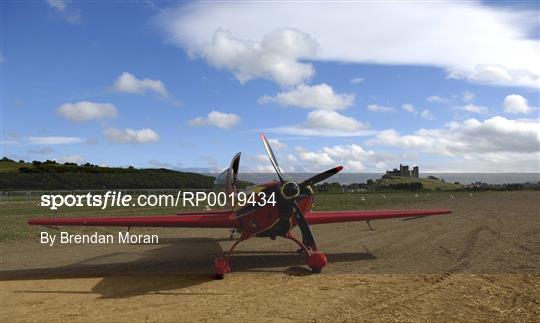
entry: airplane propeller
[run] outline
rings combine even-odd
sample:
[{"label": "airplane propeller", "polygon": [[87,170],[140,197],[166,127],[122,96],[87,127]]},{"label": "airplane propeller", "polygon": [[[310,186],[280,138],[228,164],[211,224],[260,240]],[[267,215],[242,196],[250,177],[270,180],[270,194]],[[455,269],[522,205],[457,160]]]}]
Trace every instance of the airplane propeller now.
[{"label": "airplane propeller", "polygon": [[281,170],[271,147],[264,133],[261,133],[261,138],[271,163],[277,174],[281,184],[281,193],[284,198],[288,200],[292,200],[292,206],[295,211],[296,220],[302,234],[303,240],[305,244],[315,250],[317,250],[314,238],[310,228],[301,209],[296,200],[296,199],[300,194],[300,192],[305,190],[310,186],[318,183],[334,175],[343,169],[341,165],[316,175],[304,181],[299,184],[295,182],[286,180]]},{"label": "airplane propeller", "polygon": [[261,138],[263,142],[264,146],[269,157],[270,161],[276,172],[282,184],[286,182],[280,168],[277,162],[277,160],[269,143],[264,133],[261,133]]},{"label": "airplane propeller", "polygon": [[334,168],[333,168],[321,173],[314,176],[306,180],[301,183],[300,184],[301,187],[304,187],[316,184],[334,175],[343,169],[343,167],[342,166],[338,166]]}]

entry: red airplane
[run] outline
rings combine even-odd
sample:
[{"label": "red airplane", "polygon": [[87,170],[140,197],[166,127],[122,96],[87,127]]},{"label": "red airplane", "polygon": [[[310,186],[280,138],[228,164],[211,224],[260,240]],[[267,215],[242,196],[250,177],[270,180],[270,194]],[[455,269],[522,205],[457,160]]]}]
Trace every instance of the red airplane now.
[{"label": "red airplane", "polygon": [[[326,255],[319,251],[309,225],[357,221],[367,221],[403,217],[412,218],[451,213],[450,209],[408,210],[352,211],[328,211],[314,212],[310,211],[314,200],[312,186],[332,176],[342,170],[342,165],[316,175],[300,183],[286,179],[281,170],[265,135],[261,135],[266,151],[279,179],[251,187],[244,191],[247,194],[264,192],[267,197],[273,193],[275,197],[275,206],[269,203],[264,205],[254,204],[233,207],[229,210],[181,212],[175,215],[161,216],[115,217],[46,218],[29,219],[28,224],[32,225],[57,226],[110,226],[133,227],[176,227],[199,228],[227,228],[240,232],[240,237],[222,257],[215,259],[214,266],[216,278],[221,280],[230,269],[229,259],[235,247],[241,242],[253,237],[268,237],[274,240],[277,236],[290,239],[300,247],[299,251],[305,258],[307,266],[315,273],[320,273],[327,263]],[[233,159],[229,167],[216,178],[216,184],[224,184],[227,194],[236,192],[236,183],[240,159],[240,152]],[[291,231],[295,226],[299,227],[302,237],[301,241],[293,236]]]}]

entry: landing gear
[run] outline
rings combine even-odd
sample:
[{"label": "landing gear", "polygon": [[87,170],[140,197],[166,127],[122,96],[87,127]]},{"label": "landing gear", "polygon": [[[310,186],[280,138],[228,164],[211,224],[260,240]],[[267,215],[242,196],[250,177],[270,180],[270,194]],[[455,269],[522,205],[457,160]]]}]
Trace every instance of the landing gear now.
[{"label": "landing gear", "polygon": [[252,235],[242,233],[240,237],[233,245],[225,255],[224,257],[216,258],[214,262],[214,265],[215,279],[220,280],[224,278],[224,275],[230,271],[229,259],[233,251],[239,243],[250,238],[251,236]]},{"label": "landing gear", "polygon": [[319,251],[317,251],[316,246],[310,247],[307,246],[294,237],[292,234],[288,233],[286,237],[287,239],[291,240],[297,244],[301,248],[297,251],[304,255],[306,260],[306,265],[311,268],[313,273],[321,273],[322,269],[327,265],[327,259],[325,254]]},{"label": "landing gear", "polygon": [[306,261],[308,266],[311,268],[313,273],[321,273],[323,267],[324,268],[325,267],[327,263],[327,259],[325,254],[321,252],[317,251],[315,251],[311,253],[311,254],[307,259]]},{"label": "landing gear", "polygon": [[[300,248],[297,252],[305,257],[306,265],[311,269],[313,273],[320,273],[327,263],[327,258],[325,254],[317,250],[315,245],[311,246],[308,246],[294,237],[291,233],[288,233],[286,238],[297,244]],[[230,272],[230,267],[229,260],[233,251],[239,243],[252,237],[252,235],[243,233],[240,237],[225,254],[224,257],[216,258],[214,262],[214,267],[215,279],[219,280],[223,279],[226,273]]]},{"label": "landing gear", "polygon": [[224,278],[225,273],[229,272],[230,270],[227,259],[225,258],[216,258],[214,263],[215,279],[220,280]]}]

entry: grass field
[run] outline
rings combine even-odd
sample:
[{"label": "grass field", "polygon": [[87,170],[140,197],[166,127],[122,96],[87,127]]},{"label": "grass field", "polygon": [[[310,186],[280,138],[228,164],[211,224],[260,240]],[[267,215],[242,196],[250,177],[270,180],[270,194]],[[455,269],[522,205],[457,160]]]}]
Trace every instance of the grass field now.
[{"label": "grass field", "polygon": [[[162,207],[115,207],[104,210],[94,207],[65,207],[54,210],[39,206],[37,201],[19,201],[15,202],[0,202],[0,242],[11,242],[37,238],[39,231],[43,231],[43,227],[33,227],[26,224],[27,220],[32,217],[71,217],[94,216],[133,216],[174,214],[180,211],[194,210],[194,208]],[[315,202],[314,211],[335,210],[357,210],[415,208],[421,207],[423,204],[455,198],[470,198],[469,193],[460,192],[404,193],[383,193],[368,192],[364,193],[320,193],[315,196]],[[116,229],[100,228],[77,228],[77,232],[92,232],[96,231],[105,233],[118,231]],[[162,229],[144,229],[150,232]]]}]

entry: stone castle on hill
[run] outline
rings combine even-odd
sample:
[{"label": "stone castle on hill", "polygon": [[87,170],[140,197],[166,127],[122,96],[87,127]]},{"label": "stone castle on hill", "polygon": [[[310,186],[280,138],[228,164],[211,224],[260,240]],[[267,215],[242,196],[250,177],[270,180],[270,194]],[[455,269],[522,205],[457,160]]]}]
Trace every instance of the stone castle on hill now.
[{"label": "stone castle on hill", "polygon": [[401,163],[399,169],[394,168],[394,169],[390,171],[386,171],[385,177],[386,176],[397,176],[406,177],[419,178],[419,166],[414,166],[410,171],[408,165],[403,165]]}]

